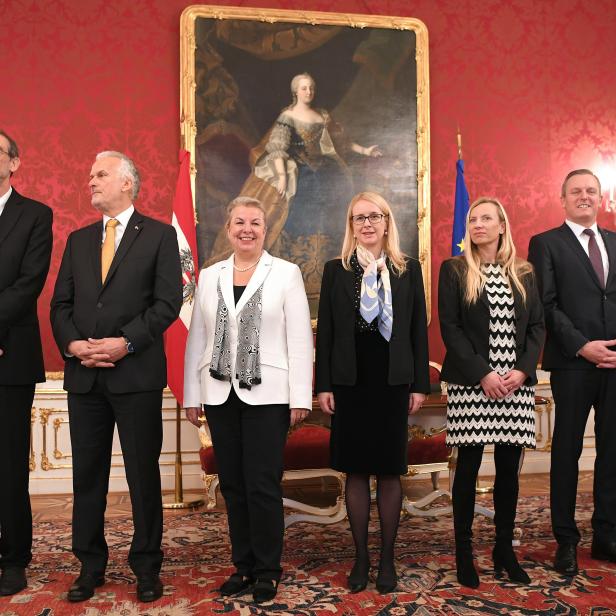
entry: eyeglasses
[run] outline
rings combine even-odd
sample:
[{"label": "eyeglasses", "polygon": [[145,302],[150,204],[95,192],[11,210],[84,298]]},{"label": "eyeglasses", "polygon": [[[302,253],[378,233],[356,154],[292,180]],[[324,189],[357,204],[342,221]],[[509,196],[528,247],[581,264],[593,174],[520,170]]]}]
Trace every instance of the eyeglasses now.
[{"label": "eyeglasses", "polygon": [[363,226],[367,220],[373,225],[380,223],[387,215],[380,213],[372,213],[367,216],[361,215],[352,216],[351,219],[354,225],[359,226]]},{"label": "eyeglasses", "polygon": [[6,151],[1,148],[0,149],[0,154],[6,154],[10,159],[11,157],[8,151]]}]

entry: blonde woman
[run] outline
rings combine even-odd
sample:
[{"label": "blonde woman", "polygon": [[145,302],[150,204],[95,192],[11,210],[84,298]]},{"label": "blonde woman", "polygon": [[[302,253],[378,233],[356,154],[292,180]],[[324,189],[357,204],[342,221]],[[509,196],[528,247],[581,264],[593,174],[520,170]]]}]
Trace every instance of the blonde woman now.
[{"label": "blonde woman", "polygon": [[316,353],[316,388],[321,409],[332,416],[330,450],[332,467],[346,473],[346,505],[356,552],[355,562],[347,581],[350,592],[358,592],[366,588],[370,566],[367,542],[370,507],[370,475],[377,475],[377,502],[381,527],[381,553],[376,586],[380,593],[392,592],[398,583],[394,562],[394,545],[400,516],[402,496],[400,475],[407,473],[407,414],[419,410],[429,390],[429,376],[426,310],[421,268],[418,262],[405,256],[400,250],[398,234],[392,211],[383,197],[375,193],[363,192],[353,198],[348,207],[342,257],[325,263],[320,298]]},{"label": "blonde woman", "polygon": [[517,258],[506,213],[501,203],[495,198],[480,198],[471,205],[467,219],[464,255],[447,260],[442,264],[439,280],[439,320],[446,351],[441,378],[448,383],[447,445],[458,448],[458,458],[453,487],[453,502],[457,576],[460,584],[473,588],[480,586],[473,560],[471,540],[475,501],[475,486],[484,446],[493,444],[496,473],[494,492],[496,539],[493,555],[495,572],[505,570],[512,581],[530,584],[530,578],[517,561],[512,545],[518,493],[518,470],[522,447],[535,447],[534,391],[537,364],[544,334],[543,315],[532,267],[527,261]]},{"label": "blonde woman", "polygon": [[229,258],[203,270],[200,275],[185,355],[184,400],[187,419],[198,428],[200,412],[203,408],[212,437],[222,493],[226,503],[234,571],[218,590],[225,597],[251,592],[255,603],[270,601],[275,597],[282,572],[281,559],[284,529],[283,499],[282,494],[283,454],[289,426],[302,421],[312,407],[312,369],[313,347],[309,310],[301,273],[296,265],[270,255],[264,249],[267,226],[265,210],[259,201],[249,197],[238,197],[229,204],[226,231],[233,253]]}]

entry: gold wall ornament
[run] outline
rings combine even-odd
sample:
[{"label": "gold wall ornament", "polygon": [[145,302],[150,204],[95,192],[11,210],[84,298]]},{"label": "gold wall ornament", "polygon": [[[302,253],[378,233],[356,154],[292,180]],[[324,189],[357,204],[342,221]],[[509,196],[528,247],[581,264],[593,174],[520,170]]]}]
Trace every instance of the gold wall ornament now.
[{"label": "gold wall ornament", "polygon": [[[70,469],[72,464],[55,464],[50,461],[48,453],[47,432],[50,416],[57,414],[65,414],[68,412],[64,409],[52,408],[39,408],[39,417],[42,428],[42,441],[41,464],[41,469],[47,471],[61,469]],[[53,455],[55,459],[67,459],[73,457],[70,455],[66,455],[61,452],[58,447],[58,432],[61,426],[69,421],[57,418],[53,420],[54,440],[54,448]]]},{"label": "gold wall ornament", "polygon": [[32,407],[31,411],[30,430],[30,442],[29,465],[29,471],[32,472],[36,470],[35,452],[34,451],[33,427],[36,420],[36,408]]},{"label": "gold wall ornament", "polygon": [[[410,90],[413,108],[403,106],[402,97],[396,102],[415,121],[406,128],[402,121],[394,126],[399,135],[412,134],[413,151],[404,151],[405,156],[390,156],[387,173],[382,172],[377,186],[366,186],[391,195],[405,195],[399,200],[412,207],[412,217],[407,219],[410,231],[404,234],[403,243],[411,232],[413,240],[408,242],[421,264],[429,319],[431,312],[430,185],[430,131],[428,30],[419,19],[388,16],[196,5],[184,9],[180,21],[180,137],[191,156],[191,182],[195,215],[199,220],[198,239],[201,264],[220,255],[214,248],[224,244],[220,231],[224,220],[224,206],[239,193],[269,201],[272,197],[266,190],[254,195],[246,177],[247,160],[236,161],[240,168],[226,191],[209,178],[205,161],[208,144],[221,142],[225,137],[233,138],[238,147],[237,152],[250,151],[252,156],[264,134],[261,126],[256,126],[253,120],[243,122],[252,106],[260,105],[263,114],[262,93],[283,77],[259,84],[264,89],[243,91],[238,82],[254,84],[249,78],[234,79],[233,69],[212,43],[219,40],[263,62],[272,60],[272,73],[279,69],[280,60],[287,62],[300,57],[304,51],[315,53],[323,43],[345,30],[369,31],[367,36],[382,36],[384,31],[412,32],[414,36],[414,73],[412,82],[407,73],[397,74],[392,58],[408,60],[401,45],[399,55],[386,56],[380,65],[374,58],[355,61],[358,73],[373,60],[370,70],[376,71],[375,82],[389,88],[404,78],[415,86]],[[274,245],[292,210],[294,196],[285,197],[282,204],[272,205],[275,215],[266,238],[266,247],[276,254]],[[356,125],[373,127],[375,107],[363,112],[360,97],[365,96],[357,82],[351,80],[348,92],[340,93],[341,101],[354,103],[353,117],[363,119]],[[312,317],[316,316],[318,293],[314,291],[320,280],[323,262],[310,260],[307,249],[302,252],[305,263],[310,263],[310,274],[301,270],[308,285]],[[270,119],[272,125],[281,109],[291,102],[288,82],[294,73],[312,72],[317,82],[317,92],[335,89],[332,83],[319,84],[320,68],[327,62],[317,63],[315,69],[303,66],[289,75],[277,110]],[[300,250],[302,236],[307,246],[310,233],[292,238]],[[382,135],[392,135],[394,123],[390,122]],[[382,113],[382,119],[393,116],[393,103],[387,113]],[[414,232],[411,222],[416,215],[417,226]],[[211,154],[220,158],[224,148]],[[293,260],[284,250],[279,256]],[[378,145],[387,151],[389,141]],[[342,245],[335,231],[331,236]],[[372,50],[372,39],[365,49]],[[313,281],[315,268],[319,280]],[[212,176],[221,177],[225,175],[212,172]],[[248,167],[254,170],[255,160]],[[268,223],[273,220],[268,211]],[[356,185],[354,191],[363,189]],[[409,169],[413,170],[409,181]]]}]

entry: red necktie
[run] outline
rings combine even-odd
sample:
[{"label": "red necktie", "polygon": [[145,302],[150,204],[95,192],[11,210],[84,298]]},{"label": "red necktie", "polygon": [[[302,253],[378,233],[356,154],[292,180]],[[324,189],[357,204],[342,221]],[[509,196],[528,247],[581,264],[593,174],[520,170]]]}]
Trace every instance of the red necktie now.
[{"label": "red necktie", "polygon": [[594,230],[590,229],[586,229],[582,232],[589,236],[588,252],[591,263],[599,280],[602,287],[605,287],[605,279],[603,261],[599,247],[596,239]]}]

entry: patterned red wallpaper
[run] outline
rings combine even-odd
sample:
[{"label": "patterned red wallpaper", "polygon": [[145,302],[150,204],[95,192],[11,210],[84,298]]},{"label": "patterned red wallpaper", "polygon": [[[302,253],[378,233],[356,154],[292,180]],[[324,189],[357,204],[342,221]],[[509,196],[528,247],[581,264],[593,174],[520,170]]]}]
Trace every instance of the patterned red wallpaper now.
[{"label": "patterned red wallpaper", "polygon": [[[569,168],[616,164],[616,70],[616,4],[609,0],[290,0],[237,0],[220,4],[411,16],[425,21],[430,37],[432,169],[432,222],[433,304],[430,340],[432,358],[442,360],[443,350],[436,319],[436,278],[440,263],[449,251],[456,154],[456,125],[462,128],[468,185],[471,199],[485,193],[499,197],[509,210],[519,252],[525,256],[530,235],[562,221],[558,195],[560,180]],[[97,0],[38,2],[31,0],[3,0],[0,41],[4,66],[0,104],[0,126],[14,135],[23,150],[22,165],[14,185],[23,192],[50,204],[55,210],[55,245],[51,274],[39,304],[48,371],[62,368],[60,359],[52,343],[48,315],[49,300],[67,232],[95,219],[85,188],[93,155],[102,149],[122,149],[134,157],[143,175],[143,187],[138,206],[148,213],[169,220],[177,167],[179,99],[179,16],[187,3],[179,0]],[[614,219],[606,214],[600,222],[614,227]]]}]

